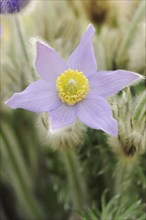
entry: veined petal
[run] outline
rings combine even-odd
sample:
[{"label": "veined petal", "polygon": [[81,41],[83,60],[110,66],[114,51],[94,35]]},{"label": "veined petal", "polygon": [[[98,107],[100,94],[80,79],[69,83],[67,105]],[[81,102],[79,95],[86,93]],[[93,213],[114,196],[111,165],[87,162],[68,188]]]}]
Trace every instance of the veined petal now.
[{"label": "veined petal", "polygon": [[55,82],[58,75],[59,75],[64,72],[67,68],[67,64],[62,59],[56,52],[54,49],[40,42],[38,42],[36,43],[37,47],[37,52],[36,63],[35,61],[36,68],[42,79],[47,80],[53,82]]},{"label": "veined petal", "polygon": [[89,83],[90,89],[89,94],[95,93],[99,96],[108,97],[106,96],[111,96],[118,92],[131,83],[136,80],[140,79],[141,76],[139,74],[132,72],[124,70],[117,70],[115,71],[104,71],[98,72],[93,76],[89,79]]},{"label": "veined petal", "polygon": [[113,118],[112,113],[110,107],[108,103],[104,98],[97,96],[89,99],[87,98],[83,101],[78,103],[76,106],[76,110],[78,118],[85,124],[89,127],[93,128],[94,129],[100,129],[114,136],[116,136],[118,132],[117,123],[115,119]]},{"label": "veined petal", "polygon": [[51,84],[49,88],[49,82],[46,82],[42,80],[40,80],[30,84],[23,92],[18,93],[14,93],[14,95],[4,103],[8,105],[8,106],[14,109],[19,108],[20,108],[35,112],[46,112],[49,110],[51,110],[59,106],[60,102],[60,100],[56,91],[51,88],[52,85]]},{"label": "veined petal", "polygon": [[75,111],[73,106],[70,106],[66,104],[61,103],[61,105],[57,108],[53,110],[48,112],[49,114],[49,116],[51,120],[51,126],[52,130],[53,130],[65,127],[65,126],[69,126],[71,124],[76,120],[76,116]]},{"label": "veined petal", "polygon": [[69,68],[83,72],[86,76],[89,76],[95,73],[97,69],[96,61],[93,49],[92,43],[92,39],[95,32],[95,31],[94,27],[90,24],[87,29],[83,34],[81,38],[81,40],[78,46],[68,59],[68,64]]}]

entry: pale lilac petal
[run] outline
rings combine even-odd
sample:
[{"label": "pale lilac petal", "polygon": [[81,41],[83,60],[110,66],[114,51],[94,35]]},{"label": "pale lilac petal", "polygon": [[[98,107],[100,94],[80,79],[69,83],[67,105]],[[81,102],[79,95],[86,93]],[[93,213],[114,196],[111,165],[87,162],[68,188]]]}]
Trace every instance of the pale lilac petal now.
[{"label": "pale lilac petal", "polygon": [[92,43],[92,39],[95,32],[95,30],[93,26],[91,25],[89,25],[87,29],[83,34],[81,38],[81,40],[78,46],[68,59],[68,64],[69,68],[81,71],[82,72],[87,76],[89,76],[95,73],[97,69],[96,61],[93,49]]},{"label": "pale lilac petal", "polygon": [[93,97],[93,99],[89,99],[87,98],[83,101],[78,103],[76,106],[76,110],[78,118],[85,124],[89,127],[93,128],[94,129],[100,129],[114,136],[117,136],[118,131],[117,124],[116,120],[113,118],[112,113],[110,107],[108,103],[104,98],[97,96],[98,97]]},{"label": "pale lilac petal", "polygon": [[89,79],[89,83],[90,89],[89,94],[95,93],[99,96],[108,97],[106,96],[111,96],[118,92],[128,85],[139,79],[140,79],[141,76],[139,74],[132,72],[124,70],[117,70],[115,71],[104,71],[98,72],[93,76]]},{"label": "pale lilac petal", "polygon": [[70,105],[64,104],[62,103],[59,107],[54,110],[50,111],[49,112],[49,116],[51,120],[50,119],[51,123],[51,129],[53,130],[65,127],[65,126],[69,126],[71,124],[76,120],[76,116],[75,111],[73,106],[68,106]]},{"label": "pale lilac petal", "polygon": [[35,62],[36,68],[42,79],[52,81],[50,82],[55,82],[58,75],[59,75],[64,72],[67,68],[67,65],[56,52],[54,49],[40,42],[37,42],[36,44],[37,48],[37,52],[36,63]]},{"label": "pale lilac petal", "polygon": [[14,93],[14,95],[4,103],[8,105],[8,106],[14,109],[19,108],[20,108],[35,112],[46,112],[49,110],[51,110],[59,106],[60,102],[60,97],[59,99],[57,91],[53,90],[54,89],[50,87],[53,86],[48,83],[50,82],[46,82],[42,80],[40,80],[30,84],[23,92],[18,93]]}]

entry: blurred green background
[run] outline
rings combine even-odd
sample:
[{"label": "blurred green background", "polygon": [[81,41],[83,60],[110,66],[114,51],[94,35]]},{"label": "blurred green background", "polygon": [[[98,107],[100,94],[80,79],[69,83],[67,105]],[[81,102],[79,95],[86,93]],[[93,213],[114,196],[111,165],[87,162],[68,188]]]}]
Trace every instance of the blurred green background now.
[{"label": "blurred green background", "polygon": [[90,129],[83,131],[81,142],[72,150],[66,148],[60,150],[58,145],[54,147],[55,143],[62,143],[59,136],[47,136],[48,129],[43,120],[46,120],[44,115],[38,115],[21,109],[13,110],[7,107],[4,103],[14,92],[21,91],[31,82],[39,78],[33,65],[35,57],[35,49],[33,45],[33,38],[44,40],[53,47],[65,60],[79,43],[81,34],[91,22],[97,28],[93,43],[99,70],[107,70],[124,69],[136,72],[144,76],[146,72],[145,60],[146,56],[145,12],[145,0],[117,0],[88,0],[84,1],[68,0],[33,0],[20,13],[11,15],[1,15],[1,36],[0,40],[1,52],[0,62],[1,70],[1,101],[0,112],[1,116],[0,151],[1,155],[0,174],[0,212],[2,220],[99,220],[109,219],[114,220],[145,220],[146,190],[146,160],[145,146],[146,136],[145,119],[146,115],[145,96],[145,85],[143,81],[131,88],[126,89],[116,96],[109,99],[113,110],[114,117],[118,120],[119,128],[119,134],[117,138],[110,137],[102,132]]}]

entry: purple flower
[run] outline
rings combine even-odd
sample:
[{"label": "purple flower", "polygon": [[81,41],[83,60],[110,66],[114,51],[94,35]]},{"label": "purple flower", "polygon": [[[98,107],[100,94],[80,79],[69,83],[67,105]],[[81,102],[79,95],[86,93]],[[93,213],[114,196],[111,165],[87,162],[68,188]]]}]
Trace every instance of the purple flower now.
[{"label": "purple flower", "polygon": [[11,13],[16,13],[18,12],[30,2],[30,0],[0,0],[0,13],[4,14],[8,13],[13,14]]},{"label": "purple flower", "polygon": [[106,99],[107,96],[111,96],[121,90],[128,84],[135,80],[139,79],[141,76],[135,73],[123,70],[109,71],[97,71],[96,61],[92,45],[92,40],[95,30],[93,26],[89,25],[87,29],[83,34],[80,42],[78,46],[65,63],[54,49],[38,41],[36,42],[37,50],[37,55],[35,65],[41,79],[30,84],[23,92],[15,94],[5,103],[13,109],[20,108],[35,112],[48,112],[51,124],[53,130],[68,126],[78,120],[82,122],[86,125],[94,129],[100,129],[112,135],[116,136],[118,131],[117,125],[117,121],[113,118],[111,109]]}]

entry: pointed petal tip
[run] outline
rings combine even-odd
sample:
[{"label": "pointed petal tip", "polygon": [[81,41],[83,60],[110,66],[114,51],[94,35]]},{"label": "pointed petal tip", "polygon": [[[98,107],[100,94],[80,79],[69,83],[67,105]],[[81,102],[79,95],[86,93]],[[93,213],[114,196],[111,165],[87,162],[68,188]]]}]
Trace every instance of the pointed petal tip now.
[{"label": "pointed petal tip", "polygon": [[40,41],[37,40],[36,42],[36,46],[39,46],[40,43],[41,45]]},{"label": "pointed petal tip", "polygon": [[126,73],[128,77],[129,76],[130,78],[130,76],[134,78],[132,79],[135,80],[141,79],[139,80],[144,79],[144,77],[138,73],[130,71],[119,69],[120,70],[115,70],[118,72],[122,74],[124,71],[125,75]]},{"label": "pointed petal tip", "polygon": [[4,101],[4,104],[8,105],[7,104],[8,100]]},{"label": "pointed petal tip", "polygon": [[8,99],[9,100],[4,101],[4,105],[5,104],[11,108],[14,109],[18,108],[14,106],[16,105],[13,104],[13,96]]},{"label": "pointed petal tip", "polygon": [[36,43],[37,48],[44,47],[46,47],[52,50],[55,50],[53,48],[48,45],[48,43],[42,40],[38,40],[37,38]]},{"label": "pointed petal tip", "polygon": [[[95,29],[94,26],[92,24],[89,24],[85,32],[83,34],[83,36],[86,35],[86,37],[88,36],[88,39],[92,39],[95,33]],[[87,34],[87,35],[86,34]]]},{"label": "pointed petal tip", "polygon": [[93,25],[91,24],[89,24],[87,28],[83,33],[81,38],[81,42],[83,41],[87,41],[86,42],[88,41],[91,42],[95,32],[95,29]]},{"label": "pointed petal tip", "polygon": [[37,51],[42,45],[44,43],[40,41],[41,40],[36,40],[35,42]]},{"label": "pointed petal tip", "polygon": [[49,46],[43,42],[39,40],[36,40],[36,46],[37,50],[40,49],[42,48],[40,47]]},{"label": "pointed petal tip", "polygon": [[3,102],[5,105],[10,106],[8,104],[8,100],[7,100]]},{"label": "pointed petal tip", "polygon": [[89,30],[93,32],[94,34],[96,30],[95,30],[94,26],[90,23],[87,28],[87,30]]},{"label": "pointed petal tip", "polygon": [[66,63],[55,50],[46,43],[43,41],[38,41],[40,40],[36,41],[36,52],[35,67],[38,73],[43,80],[49,81],[53,83],[55,83],[58,75],[63,72],[67,69],[67,65]]},{"label": "pointed petal tip", "polygon": [[131,86],[136,84],[140,82],[145,79],[145,77],[137,73],[133,72],[127,71],[129,74],[129,79],[130,77],[130,73],[131,75],[131,82],[128,83],[127,86]]},{"label": "pointed petal tip", "polygon": [[51,50],[55,50],[54,49],[50,47],[47,43],[42,40],[36,40],[36,44],[37,52],[39,49],[46,48]]},{"label": "pointed petal tip", "polygon": [[135,73],[136,76],[138,80],[145,80],[146,78],[146,77],[141,75],[137,73]]},{"label": "pointed petal tip", "polygon": [[109,128],[107,129],[100,129],[102,130],[108,134],[109,135],[113,135],[111,136],[117,137],[118,135],[118,125],[117,120],[116,120],[113,118],[109,119],[111,120],[111,124]]},{"label": "pointed petal tip", "polygon": [[90,89],[89,93],[95,93],[99,96],[106,97],[111,96],[117,93],[126,87],[131,86],[133,86],[143,81],[146,78],[141,75],[137,73],[125,70],[119,69],[118,70],[110,71],[100,71],[96,73],[98,74],[93,75],[93,77],[89,79],[90,83]]},{"label": "pointed petal tip", "polygon": [[92,24],[89,24],[85,31],[83,33],[81,37],[79,45],[77,47],[69,57],[67,61],[68,65],[71,69],[77,69],[77,70],[82,72],[87,76],[91,75],[96,72],[97,68],[97,65],[95,56],[92,43],[93,38],[95,30]]}]

